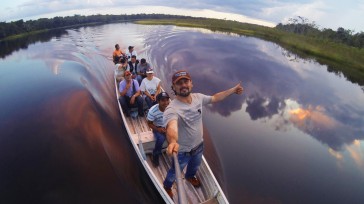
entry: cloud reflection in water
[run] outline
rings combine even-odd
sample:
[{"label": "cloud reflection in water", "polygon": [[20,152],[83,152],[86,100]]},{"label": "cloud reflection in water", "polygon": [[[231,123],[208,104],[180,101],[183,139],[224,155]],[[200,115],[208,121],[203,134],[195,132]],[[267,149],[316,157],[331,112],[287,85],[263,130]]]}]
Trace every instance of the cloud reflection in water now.
[{"label": "cloud reflection in water", "polygon": [[[200,33],[193,29],[182,33],[178,28],[170,27],[158,34],[154,34],[146,43],[151,47],[150,54],[152,59],[156,59],[157,66],[163,68],[164,82],[169,88],[171,83],[170,77],[175,70],[185,69],[191,73],[195,92],[210,94],[227,89],[242,81],[245,91],[243,97],[233,96],[223,102],[209,106],[210,110],[226,117],[230,116],[232,112],[240,110],[245,102],[247,106],[246,111],[253,120],[273,121],[278,119],[276,130],[283,131],[293,126],[315,138],[333,149],[338,150],[345,144],[349,144],[356,140],[364,139],[363,129],[364,125],[364,103],[357,103],[357,101],[364,101],[364,96],[360,87],[350,84],[346,80],[326,71],[326,68],[310,60],[294,59],[274,43],[266,42],[253,38]],[[295,109],[289,108],[287,103],[294,103]],[[157,36],[159,40],[153,39]],[[353,94],[348,95],[348,91]]]}]

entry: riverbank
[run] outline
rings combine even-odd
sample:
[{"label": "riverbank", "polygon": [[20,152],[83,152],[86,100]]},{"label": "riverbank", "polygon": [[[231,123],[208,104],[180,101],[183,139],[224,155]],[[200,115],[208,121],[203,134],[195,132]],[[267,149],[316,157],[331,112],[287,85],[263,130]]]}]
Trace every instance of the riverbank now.
[{"label": "riverbank", "polygon": [[310,37],[286,32],[273,28],[233,21],[213,19],[158,19],[154,20],[143,20],[135,21],[135,23],[149,25],[174,25],[184,27],[192,27],[210,29],[208,30],[234,33],[240,35],[256,37],[261,38],[261,39],[274,42],[302,58],[307,59],[313,59],[322,64],[327,65],[328,71],[344,76],[349,80],[362,86],[364,85],[364,50],[333,42],[327,40]]}]

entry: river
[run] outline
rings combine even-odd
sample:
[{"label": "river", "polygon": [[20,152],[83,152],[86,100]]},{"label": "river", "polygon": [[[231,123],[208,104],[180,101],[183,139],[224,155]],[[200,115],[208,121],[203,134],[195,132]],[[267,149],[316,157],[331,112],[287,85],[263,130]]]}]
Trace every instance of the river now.
[{"label": "river", "polygon": [[364,88],[347,80],[339,73],[329,72],[327,66],[318,64],[314,60],[302,59],[274,43],[255,38],[215,32],[203,29],[184,28],[172,26],[149,26],[126,23],[111,24],[76,28],[30,37],[26,42],[12,41],[1,44],[0,77],[0,203],[159,203],[163,201],[140,164],[129,140],[118,111],[113,84],[113,64],[110,59],[115,44],[119,43],[124,51],[129,45],[134,45],[139,57],[147,59],[155,70],[155,75],[162,80],[162,84],[170,94],[171,76],[176,70],[185,69],[191,73],[194,92],[212,94],[227,89],[241,82],[244,88],[243,96],[234,95],[222,102],[205,107],[203,116],[207,146],[205,155],[230,203],[364,203]]}]

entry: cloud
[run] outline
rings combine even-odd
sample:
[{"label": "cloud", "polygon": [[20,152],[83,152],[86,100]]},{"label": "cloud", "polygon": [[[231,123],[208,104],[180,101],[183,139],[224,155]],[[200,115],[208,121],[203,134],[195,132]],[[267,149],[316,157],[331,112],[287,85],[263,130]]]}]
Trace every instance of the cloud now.
[{"label": "cloud", "polygon": [[295,17],[298,16],[302,16],[308,18],[310,18],[310,20],[319,19],[325,14],[324,8],[325,10],[326,6],[323,2],[320,1],[306,4],[297,3],[281,4],[271,7],[263,8],[261,13],[265,20],[266,19],[274,19],[275,22],[278,22],[287,23],[289,18]]},{"label": "cloud", "polygon": [[353,0],[340,2],[336,1],[323,0],[319,1],[304,0],[289,2],[270,0],[230,0],[222,1],[214,0],[210,1],[204,0],[183,1],[179,0],[175,1],[157,0],[138,0],[127,2],[121,0],[93,1],[89,0],[84,2],[69,0],[62,1],[58,0],[39,0],[31,1],[22,1],[8,2],[4,4],[1,13],[0,21],[8,21],[22,19],[36,19],[40,17],[69,16],[76,14],[86,15],[99,14],[105,14],[158,13],[199,16],[219,18],[224,18],[253,23],[269,26],[273,26],[281,22],[285,22],[289,19],[298,15],[308,18],[322,27],[335,29],[341,26],[348,29],[353,29],[357,31],[364,30],[364,21],[359,20],[364,12],[364,4]]}]

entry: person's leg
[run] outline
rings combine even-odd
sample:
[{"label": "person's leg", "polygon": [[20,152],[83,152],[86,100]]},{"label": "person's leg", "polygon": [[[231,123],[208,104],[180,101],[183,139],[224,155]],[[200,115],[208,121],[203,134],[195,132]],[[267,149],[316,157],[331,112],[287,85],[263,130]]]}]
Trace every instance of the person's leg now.
[{"label": "person's leg", "polygon": [[146,95],[145,100],[149,109],[151,108],[153,104],[151,99],[147,96]]},{"label": "person's leg", "polygon": [[128,106],[128,102],[126,96],[120,96],[119,99],[120,104],[123,110],[123,111],[128,118],[130,115],[129,107]]},{"label": "person's leg", "polygon": [[[174,163],[174,159],[172,157],[172,164],[170,169],[168,170],[167,175],[163,183],[165,188],[166,189],[170,189],[172,186],[176,178],[175,171]],[[182,153],[178,153],[177,158],[178,156],[178,161],[182,172],[185,166],[186,166],[190,159],[190,156],[186,156],[185,153],[181,152]]]},{"label": "person's leg", "polygon": [[135,103],[137,104],[138,109],[138,113],[140,117],[143,117],[144,115],[143,107],[143,103],[144,101],[142,96],[138,96],[136,99]]},{"label": "person's leg", "polygon": [[136,77],[139,84],[140,85],[141,85],[142,79],[143,79],[141,75],[137,75],[137,77]]},{"label": "person's leg", "polygon": [[185,177],[186,179],[194,177],[202,161],[203,149],[203,143],[199,148],[194,151],[196,152],[193,152],[190,160],[189,161],[186,172]]},{"label": "person's leg", "polygon": [[159,165],[159,157],[161,153],[163,142],[164,144],[165,138],[165,134],[159,133],[161,132],[155,131],[153,129],[153,134],[156,140],[155,143],[155,147],[153,151],[153,164],[157,166]]}]

